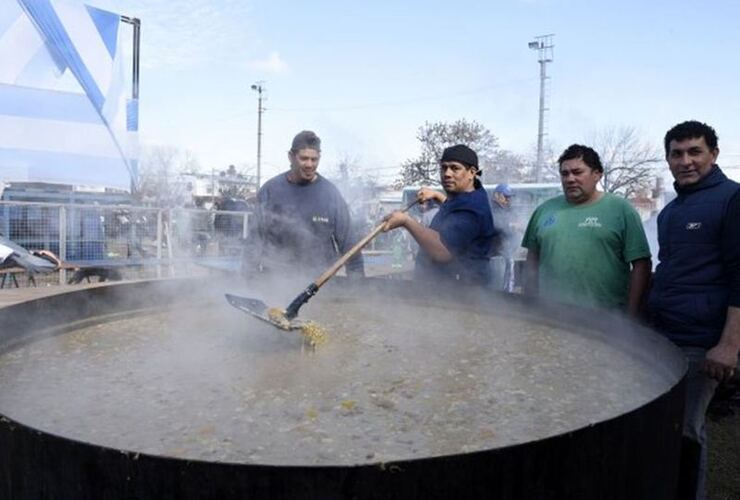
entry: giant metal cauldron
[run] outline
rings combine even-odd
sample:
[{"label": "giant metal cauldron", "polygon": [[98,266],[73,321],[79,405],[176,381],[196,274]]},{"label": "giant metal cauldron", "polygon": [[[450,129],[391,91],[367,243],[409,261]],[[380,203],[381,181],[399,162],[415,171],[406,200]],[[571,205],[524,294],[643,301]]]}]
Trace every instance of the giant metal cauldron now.
[{"label": "giant metal cauldron", "polygon": [[[386,461],[369,459],[363,463],[348,464],[290,465],[226,462],[182,458],[113,448],[40,430],[5,416],[0,404],[0,499],[165,499],[292,498],[313,499],[464,498],[673,499],[676,490],[685,364],[679,352],[652,332],[632,325],[612,337],[618,348],[631,352],[649,352],[657,370],[671,378],[666,390],[637,408],[567,432],[518,444],[468,452]],[[205,286],[197,280],[168,280],[119,284],[67,293],[0,308],[0,353],[88,325],[137,314],[155,307],[221,301],[228,284]],[[352,284],[338,279],[312,301],[329,301],[336,297],[365,296],[374,291],[397,300],[456,310],[471,308],[484,311],[487,297],[457,295],[444,297],[427,295],[412,283],[389,280],[370,280]],[[577,324],[581,330],[596,334],[613,328],[616,318],[528,302],[516,297],[497,297],[500,306],[489,312],[493,321],[502,311],[524,313],[535,322],[554,325]]]}]

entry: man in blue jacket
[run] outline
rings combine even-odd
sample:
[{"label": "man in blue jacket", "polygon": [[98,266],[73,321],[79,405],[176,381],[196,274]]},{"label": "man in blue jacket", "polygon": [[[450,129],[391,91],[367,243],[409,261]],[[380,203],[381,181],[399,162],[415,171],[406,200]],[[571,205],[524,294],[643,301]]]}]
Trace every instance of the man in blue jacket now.
[{"label": "man in blue jacket", "polygon": [[491,263],[493,287],[498,290],[502,290],[510,293],[514,291],[515,278],[514,273],[514,256],[520,247],[521,235],[515,236],[516,215],[512,208],[512,199],[515,195],[511,187],[506,182],[497,185],[493,192],[491,203],[492,214],[494,218],[496,235],[494,239],[492,252],[493,256]]},{"label": "man in blue jacket", "polygon": [[490,249],[495,232],[488,197],[478,178],[480,174],[476,152],[462,144],[445,148],[440,163],[440,180],[445,194],[429,188],[422,188],[417,195],[419,202],[436,201],[442,204],[428,228],[404,212],[396,211],[386,217],[385,232],[403,226],[419,244],[414,273],[414,280],[453,282],[470,285],[489,285],[491,278],[489,262]]},{"label": "man in blue jacket", "polygon": [[686,404],[680,492],[688,494],[687,498],[705,498],[706,452],[705,413],[718,384],[733,377],[740,350],[740,185],[726,177],[716,163],[719,152],[716,133],[709,125],[695,121],[688,121],[677,125],[667,132],[664,141],[666,155],[678,197],[663,209],[658,218],[659,260],[649,298],[649,312],[655,327],[683,350],[689,363]]}]

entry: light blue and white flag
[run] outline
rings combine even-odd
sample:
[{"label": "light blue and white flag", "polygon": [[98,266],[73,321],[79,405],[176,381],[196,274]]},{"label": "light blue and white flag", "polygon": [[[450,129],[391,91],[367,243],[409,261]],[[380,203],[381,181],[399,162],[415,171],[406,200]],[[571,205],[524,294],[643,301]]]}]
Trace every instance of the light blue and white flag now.
[{"label": "light blue and white flag", "polygon": [[0,181],[32,181],[129,189],[137,179],[137,162],[138,102],[127,98],[127,77],[120,37],[120,16],[73,0],[0,0]]}]

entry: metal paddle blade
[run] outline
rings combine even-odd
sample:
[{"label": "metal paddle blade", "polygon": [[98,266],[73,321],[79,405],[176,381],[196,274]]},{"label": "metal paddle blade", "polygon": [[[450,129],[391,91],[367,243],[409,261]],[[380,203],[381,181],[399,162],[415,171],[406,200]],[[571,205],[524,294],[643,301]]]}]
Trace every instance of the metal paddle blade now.
[{"label": "metal paddle blade", "polygon": [[289,331],[302,328],[302,323],[298,321],[291,321],[284,317],[280,309],[273,309],[277,314],[270,315],[271,308],[267,306],[264,302],[258,299],[243,297],[226,293],[225,296],[228,302],[234,307],[274,326],[283,330]]},{"label": "metal paddle blade", "polygon": [[225,296],[228,302],[234,307],[257,317],[267,317],[267,311],[269,308],[262,300],[228,294],[228,292]]}]

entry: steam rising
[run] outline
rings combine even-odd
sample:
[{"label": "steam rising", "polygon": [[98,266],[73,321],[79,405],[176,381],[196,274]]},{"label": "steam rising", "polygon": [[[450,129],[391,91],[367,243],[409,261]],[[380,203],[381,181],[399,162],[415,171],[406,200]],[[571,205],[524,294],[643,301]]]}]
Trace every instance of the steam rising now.
[{"label": "steam rising", "polygon": [[[300,354],[301,335],[282,331],[231,308],[222,297],[223,283],[214,284],[214,293],[182,303],[183,296],[172,296],[171,309],[83,328],[0,355],[0,412],[41,429],[116,448],[191,458],[252,463],[297,464],[353,464],[464,452],[513,444],[571,430],[633,409],[661,393],[673,382],[671,369],[655,370],[662,345],[636,340],[644,333],[621,330],[616,342],[584,325],[574,325],[574,331],[526,319],[526,309],[479,294],[462,306],[445,297],[434,299],[413,288],[404,302],[386,292],[374,293],[368,282],[357,288],[330,283],[301,310],[301,317],[318,321],[329,330],[331,341],[313,353]],[[285,304],[305,286],[304,277],[281,276],[228,291],[262,299],[269,304]],[[475,309],[496,308],[497,314],[478,314]]]}]

